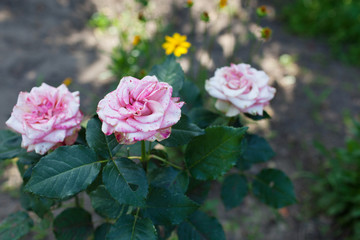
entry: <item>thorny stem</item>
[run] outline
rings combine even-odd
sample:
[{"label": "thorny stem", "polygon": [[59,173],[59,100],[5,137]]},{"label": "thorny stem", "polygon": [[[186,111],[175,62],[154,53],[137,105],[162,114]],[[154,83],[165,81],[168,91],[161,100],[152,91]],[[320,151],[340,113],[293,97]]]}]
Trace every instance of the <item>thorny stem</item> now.
[{"label": "thorny stem", "polygon": [[154,158],[165,163],[170,165],[171,166],[180,170],[183,170],[182,167],[179,166],[171,162],[167,161],[167,160],[155,155],[150,155],[151,158]]}]

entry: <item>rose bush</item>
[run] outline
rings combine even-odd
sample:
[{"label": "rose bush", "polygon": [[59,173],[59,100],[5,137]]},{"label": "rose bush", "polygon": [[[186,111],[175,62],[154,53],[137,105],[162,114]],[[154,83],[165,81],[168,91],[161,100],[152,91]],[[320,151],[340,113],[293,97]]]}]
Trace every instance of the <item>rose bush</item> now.
[{"label": "rose bush", "polygon": [[29,92],[20,92],[17,102],[13,109],[11,116],[7,121],[6,125],[23,136],[21,145],[29,151],[35,150],[35,153],[44,154],[49,150],[62,145],[70,145],[74,143],[77,137],[83,115],[79,110],[80,100],[78,91],[71,93],[63,83],[57,89],[44,83],[39,87],[35,87]]},{"label": "rose bush", "polygon": [[172,98],[173,88],[167,83],[163,82],[159,82],[156,76],[147,76],[140,80],[132,77],[124,77],[120,82],[117,89],[106,95],[98,104],[97,113],[102,122],[102,131],[107,135],[114,133],[119,143],[124,144],[132,144],[138,141],[144,140],[151,141],[160,141],[169,137],[171,132],[171,126],[177,123],[181,116],[181,108],[185,102],[178,102],[180,98]]},{"label": "rose bush", "polygon": [[219,111],[223,112],[229,117],[238,115],[240,113],[247,113],[262,116],[264,107],[268,105],[270,100],[275,96],[276,89],[268,85],[269,78],[264,71],[260,71],[253,68],[247,64],[231,64],[231,67],[223,67],[216,70],[213,77],[206,81],[205,88],[210,95],[218,99],[215,104],[215,106]]}]

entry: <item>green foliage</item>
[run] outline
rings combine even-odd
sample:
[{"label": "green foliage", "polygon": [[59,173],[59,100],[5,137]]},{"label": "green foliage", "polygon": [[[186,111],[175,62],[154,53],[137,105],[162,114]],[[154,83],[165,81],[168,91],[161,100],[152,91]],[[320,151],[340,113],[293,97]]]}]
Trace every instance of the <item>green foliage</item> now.
[{"label": "green foliage", "polygon": [[360,238],[359,226],[360,218],[360,168],[360,122],[354,122],[351,137],[347,139],[345,147],[328,150],[319,143],[316,145],[325,158],[325,168],[323,172],[318,173],[315,179],[315,183],[312,189],[315,195],[313,201],[315,202],[316,210],[324,214],[333,218],[335,227],[331,230],[342,239],[354,240]]},{"label": "green foliage", "polygon": [[269,161],[269,160],[275,156],[275,154],[271,147],[264,138],[251,134],[247,134],[244,140],[245,148],[244,152],[242,153],[240,161],[244,161],[249,163],[252,164],[260,163]]},{"label": "green foliage", "polygon": [[121,158],[113,161],[109,161],[103,170],[103,181],[107,190],[113,198],[117,200],[120,204],[128,204],[134,206],[143,206],[148,192],[148,183],[146,177],[145,171],[138,165],[129,159],[125,158]]},{"label": "green foliage", "polygon": [[200,128],[196,125],[190,122],[189,118],[185,115],[182,115],[179,122],[173,126],[172,127],[171,134],[169,138],[162,141],[159,143],[161,144],[168,147],[175,147],[179,146],[184,145],[190,142],[192,138],[201,135],[205,133],[203,129]]},{"label": "green foliage", "polygon": [[226,240],[225,235],[221,225],[215,218],[207,216],[205,213],[199,211],[194,213],[191,217],[179,225],[178,231],[179,240],[187,240],[191,239],[198,240]]},{"label": "green foliage", "polygon": [[211,127],[206,129],[206,133],[193,139],[186,148],[185,157],[187,167],[192,175],[197,179],[202,180],[216,179],[226,173],[230,168],[234,166],[241,153],[241,149],[239,146],[247,128],[236,128],[221,126],[216,127]]},{"label": "green foliage", "polygon": [[100,170],[101,166],[100,162],[96,160],[96,154],[90,149],[80,145],[71,146],[59,147],[53,152],[42,158],[34,168],[30,179],[25,188],[25,190],[44,197],[53,198],[58,198],[63,199],[73,195],[85,189],[97,176]]},{"label": "green foliage", "polygon": [[222,185],[221,192],[221,197],[226,208],[229,209],[236,207],[241,204],[243,200],[248,193],[248,183],[246,177],[238,174],[227,175]]},{"label": "green foliage", "polygon": [[91,203],[93,208],[100,216],[111,219],[115,219],[121,215],[126,209],[125,205],[121,204],[113,198],[103,185],[101,185],[94,191],[93,191],[89,194],[91,199]]},{"label": "green foliage", "polygon": [[283,15],[290,30],[296,33],[308,36],[322,36],[327,39],[335,56],[341,60],[352,64],[359,65],[360,63],[360,28],[358,27],[360,23],[359,15],[360,9],[360,2],[353,0],[296,0],[295,2],[285,7],[284,6]]},{"label": "green foliage", "polygon": [[88,239],[91,235],[93,231],[92,221],[91,218],[91,214],[81,208],[68,208],[62,212],[55,218],[54,223],[54,234],[58,240],[84,240]]},{"label": "green foliage", "polygon": [[107,30],[112,24],[112,22],[110,18],[103,13],[102,12],[98,12],[94,14],[93,15],[89,21],[88,23],[90,27],[97,28],[103,31]]},{"label": "green foliage", "polygon": [[12,158],[23,152],[25,152],[25,150],[20,147],[21,140],[21,136],[12,132],[8,130],[1,130],[0,133],[0,160],[4,160]]},{"label": "green foliage", "polygon": [[17,212],[10,215],[0,223],[0,239],[5,240],[15,240],[19,239],[28,233],[33,225],[33,221],[32,220],[26,212]]},{"label": "green foliage", "polygon": [[274,208],[281,208],[295,203],[296,199],[294,191],[293,186],[290,179],[281,171],[276,169],[263,169],[255,178],[253,182],[253,193],[259,200],[268,205]]},{"label": "green foliage", "polygon": [[101,131],[101,124],[102,124],[99,118],[95,117],[90,120],[89,121],[86,129],[86,140],[89,146],[101,157],[105,159],[108,159],[113,157],[121,147],[118,143],[114,135],[114,134],[107,136]]},{"label": "green foliage", "polygon": [[189,177],[186,172],[177,170],[172,167],[165,167],[163,168],[156,168],[155,170],[151,171],[148,177],[149,181],[152,186],[157,187],[164,188],[174,192],[185,193],[188,187],[189,181]]},{"label": "green foliage", "polygon": [[176,62],[176,60],[175,56],[171,54],[166,58],[165,62],[160,65],[155,65],[150,72],[150,75],[156,75],[159,80],[160,81],[165,82],[169,84],[173,87],[173,96],[178,96],[179,92],[182,88],[185,78],[184,73],[179,63]]},{"label": "green foliage", "polygon": [[111,227],[109,232],[107,235],[106,240],[118,240],[122,239],[131,240],[157,240],[157,234],[155,228],[150,219],[146,218],[139,218],[137,214],[136,216],[130,215],[124,215],[118,219],[116,223]]},{"label": "green foliage", "polygon": [[166,225],[172,225],[179,224],[195,211],[199,206],[183,194],[175,192],[171,192],[167,189],[154,187],[150,189],[149,195],[147,199],[146,206],[146,213],[152,220],[155,224]]}]

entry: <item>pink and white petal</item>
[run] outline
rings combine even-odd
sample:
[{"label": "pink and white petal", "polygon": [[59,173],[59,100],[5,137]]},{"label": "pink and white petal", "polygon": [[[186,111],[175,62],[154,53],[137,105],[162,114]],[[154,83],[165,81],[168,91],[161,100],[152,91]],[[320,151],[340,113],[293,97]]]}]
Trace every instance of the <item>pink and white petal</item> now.
[{"label": "pink and white petal", "polygon": [[117,132],[130,133],[138,131],[136,130],[138,129],[130,125],[127,121],[128,120],[119,120],[115,126],[114,127],[114,131]]},{"label": "pink and white petal", "polygon": [[24,134],[25,132],[23,127],[23,123],[16,118],[12,115],[6,122],[5,124],[10,128],[15,131],[19,133]]},{"label": "pink and white petal", "polygon": [[66,130],[55,130],[51,132],[41,139],[44,141],[49,142],[55,143],[62,142],[63,142],[66,136]]},{"label": "pink and white petal", "polygon": [[114,131],[114,127],[111,125],[110,125],[103,121],[102,124],[102,128],[101,128],[103,133],[106,135],[111,135]]},{"label": "pink and white petal", "polygon": [[229,102],[231,102],[234,106],[238,108],[243,112],[243,110],[254,104],[256,102],[255,100],[251,100],[243,99],[239,97],[240,98],[229,98]]},{"label": "pink and white petal", "polygon": [[181,114],[181,110],[177,105],[177,104],[171,101],[169,104],[168,108],[165,111],[165,113],[160,128],[166,128],[170,127],[175,124],[180,120]]},{"label": "pink and white petal", "polygon": [[262,116],[263,114],[263,110],[264,106],[260,104],[256,104],[258,105],[254,105],[246,109],[246,112],[253,115],[258,115]]},{"label": "pink and white petal", "polygon": [[168,138],[170,136],[171,132],[171,127],[167,128],[161,129],[160,128],[154,136],[156,139],[154,140],[161,141]]},{"label": "pink and white petal", "polygon": [[215,108],[222,112],[224,112],[226,116],[230,117],[238,115],[240,112],[241,111],[230,103],[231,102],[221,100],[217,100],[215,104]]},{"label": "pink and white petal", "polygon": [[35,152],[39,154],[43,155],[48,151],[54,146],[58,143],[54,143],[44,142],[43,143],[39,143],[35,144]]}]

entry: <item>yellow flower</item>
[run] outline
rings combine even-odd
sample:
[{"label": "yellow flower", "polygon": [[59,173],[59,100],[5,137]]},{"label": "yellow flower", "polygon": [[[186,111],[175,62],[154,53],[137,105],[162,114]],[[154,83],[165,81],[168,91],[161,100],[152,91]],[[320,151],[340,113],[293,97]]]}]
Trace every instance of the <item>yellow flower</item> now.
[{"label": "yellow flower", "polygon": [[134,47],[135,46],[139,44],[141,40],[141,39],[139,35],[136,35],[136,37],[135,35],[132,43]]},{"label": "yellow flower", "polygon": [[68,86],[72,83],[72,78],[69,77],[67,78],[63,81],[63,85],[64,83],[67,87]]},{"label": "yellow flower", "polygon": [[166,42],[162,44],[162,46],[165,50],[167,55],[171,54],[173,52],[176,57],[180,57],[182,55],[187,53],[188,52],[188,48],[192,45],[190,43],[186,41],[187,39],[188,38],[184,35],[180,35],[179,33],[175,33],[172,37],[168,36],[165,36],[165,38]]},{"label": "yellow flower", "polygon": [[227,0],[220,0],[219,5],[220,8],[222,8],[226,6],[227,4]]}]

